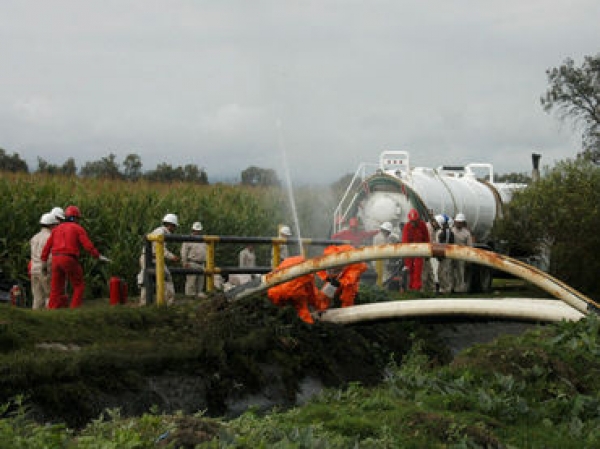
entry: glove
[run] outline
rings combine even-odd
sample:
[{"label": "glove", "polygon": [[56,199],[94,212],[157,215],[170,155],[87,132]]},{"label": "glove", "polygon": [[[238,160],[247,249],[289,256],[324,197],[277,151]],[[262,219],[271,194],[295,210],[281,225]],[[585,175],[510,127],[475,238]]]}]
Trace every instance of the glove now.
[{"label": "glove", "polygon": [[333,286],[337,288],[340,287],[341,283],[340,282],[337,278],[327,278],[327,282],[328,282]]},{"label": "glove", "polygon": [[47,262],[43,262],[42,265],[42,275],[45,277],[49,276],[48,275],[48,266]]},{"label": "glove", "polygon": [[103,262],[111,262],[111,260],[105,256],[104,255],[100,255],[98,259]]},{"label": "glove", "polygon": [[327,297],[331,299],[333,299],[337,290],[340,285],[339,281],[337,279],[327,278],[326,282],[323,286],[321,290],[322,293]]}]

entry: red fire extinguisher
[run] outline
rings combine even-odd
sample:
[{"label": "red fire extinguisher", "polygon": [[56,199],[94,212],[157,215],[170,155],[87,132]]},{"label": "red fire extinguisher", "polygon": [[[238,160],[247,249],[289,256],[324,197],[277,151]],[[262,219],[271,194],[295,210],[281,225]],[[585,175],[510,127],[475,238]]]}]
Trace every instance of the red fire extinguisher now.
[{"label": "red fire extinguisher", "polygon": [[20,285],[14,284],[10,290],[10,294],[11,302],[12,306],[21,306],[22,291],[21,290]]},{"label": "red fire extinguisher", "polygon": [[125,304],[127,301],[128,290],[127,283],[122,279],[116,276],[110,277],[109,285],[110,301],[110,305]]}]

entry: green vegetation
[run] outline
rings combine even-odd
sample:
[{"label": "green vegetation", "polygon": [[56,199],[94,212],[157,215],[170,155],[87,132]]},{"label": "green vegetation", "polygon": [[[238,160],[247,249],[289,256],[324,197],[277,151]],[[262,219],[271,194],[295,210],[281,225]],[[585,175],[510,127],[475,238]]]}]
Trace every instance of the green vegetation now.
[{"label": "green vegetation", "polygon": [[561,162],[525,190],[516,194],[507,207],[504,219],[496,223],[494,231],[499,238],[508,241],[512,254],[531,254],[539,251],[548,252],[551,256],[550,274],[594,298],[600,300],[600,284],[597,280],[597,275],[600,271],[600,259],[596,256],[600,251],[600,235],[597,231],[597,225],[600,221],[600,168],[589,161],[582,159]]},{"label": "green vegetation", "polygon": [[[208,235],[275,236],[278,223],[293,224],[285,192],[277,188],[245,187],[221,185],[204,186],[185,183],[168,185],[144,182],[130,183],[125,181],[95,180],[55,176],[5,174],[0,179],[0,198],[4,207],[0,212],[0,240],[1,268],[8,277],[26,282],[30,238],[39,231],[39,219],[42,213],[47,212],[54,206],[65,207],[70,204],[77,204],[84,216],[82,223],[97,248],[113,261],[108,265],[99,263],[88,256],[82,257],[86,279],[86,298],[108,297],[108,279],[114,274],[126,279],[132,294],[137,294],[136,278],[144,236],[160,225],[160,221],[167,212],[178,213],[181,226],[178,233],[189,233],[192,222],[201,220]],[[329,229],[333,198],[321,190],[318,196],[312,189],[304,188],[295,192],[303,231],[310,237],[326,237]],[[238,266],[237,253],[243,245],[221,244],[216,247],[216,259],[218,266]],[[270,265],[270,247],[256,248],[259,265]],[[170,245],[171,250],[178,250],[178,245]]]},{"label": "green vegetation", "polygon": [[[407,322],[345,327],[323,325],[308,326],[296,319],[292,310],[275,308],[257,298],[228,305],[216,297],[202,305],[167,309],[95,308],[74,312],[43,313],[0,307],[3,352],[0,356],[2,402],[0,425],[0,439],[6,447],[119,448],[183,447],[232,448],[278,447],[285,448],[423,448],[590,448],[600,446],[600,341],[600,321],[593,315],[577,323],[562,323],[535,328],[521,336],[504,336],[490,344],[472,346],[451,360],[424,323]],[[252,407],[238,417],[207,416],[206,411],[166,411],[148,401],[144,410],[133,417],[124,405],[108,404],[104,411],[90,417],[90,398],[100,402],[111,391],[118,391],[125,402],[144,396],[144,378],[191,371],[201,378],[215,379],[214,372],[222,376],[210,389],[225,393],[244,383],[253,392],[258,386],[272,383],[259,368],[266,360],[277,360],[291,391],[297,391],[300,374],[311,374],[311,367],[330,375],[331,385],[302,406],[264,410]],[[338,378],[358,361],[364,371],[369,366],[386,367],[383,382],[368,382],[369,376]],[[43,413],[43,394],[50,410],[75,411],[89,419],[69,424]],[[7,396],[8,390],[22,392]]]}]

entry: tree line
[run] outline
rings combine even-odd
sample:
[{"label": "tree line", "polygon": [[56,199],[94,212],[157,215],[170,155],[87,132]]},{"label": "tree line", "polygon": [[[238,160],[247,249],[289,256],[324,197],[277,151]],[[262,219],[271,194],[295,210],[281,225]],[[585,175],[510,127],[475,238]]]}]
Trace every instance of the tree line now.
[{"label": "tree line", "polygon": [[[70,176],[79,176],[83,178],[94,179],[124,180],[134,182],[141,180],[166,183],[177,182],[183,182],[204,185],[209,184],[208,176],[205,170],[194,164],[187,164],[183,166],[173,166],[167,163],[159,163],[154,170],[142,171],[143,164],[140,156],[136,154],[128,154],[120,164],[115,154],[111,153],[97,160],[86,162],[79,170],[73,158],[68,158],[62,165],[50,163],[38,156],[38,167],[32,172],[39,174]],[[241,184],[251,186],[279,186],[280,182],[274,170],[251,166],[241,172]],[[0,148],[0,171],[18,173],[16,172],[31,173],[27,163],[17,152],[10,154],[4,149]]]}]

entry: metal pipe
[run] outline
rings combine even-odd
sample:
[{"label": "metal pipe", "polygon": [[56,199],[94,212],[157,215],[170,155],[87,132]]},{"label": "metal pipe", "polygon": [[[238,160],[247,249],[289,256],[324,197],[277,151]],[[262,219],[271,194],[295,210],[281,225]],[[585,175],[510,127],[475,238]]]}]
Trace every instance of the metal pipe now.
[{"label": "metal pipe", "polygon": [[343,266],[354,263],[372,260],[409,257],[434,257],[468,261],[497,269],[511,274],[519,278],[526,280],[583,313],[587,314],[592,310],[596,311],[600,310],[600,305],[566,284],[534,267],[514,259],[489,251],[468,246],[421,243],[404,244],[400,243],[366,247],[309,259],[297,265],[263,275],[260,279],[245,286],[231,290],[227,295],[232,298],[242,298],[265,290],[269,288],[300,276],[333,267]]}]

